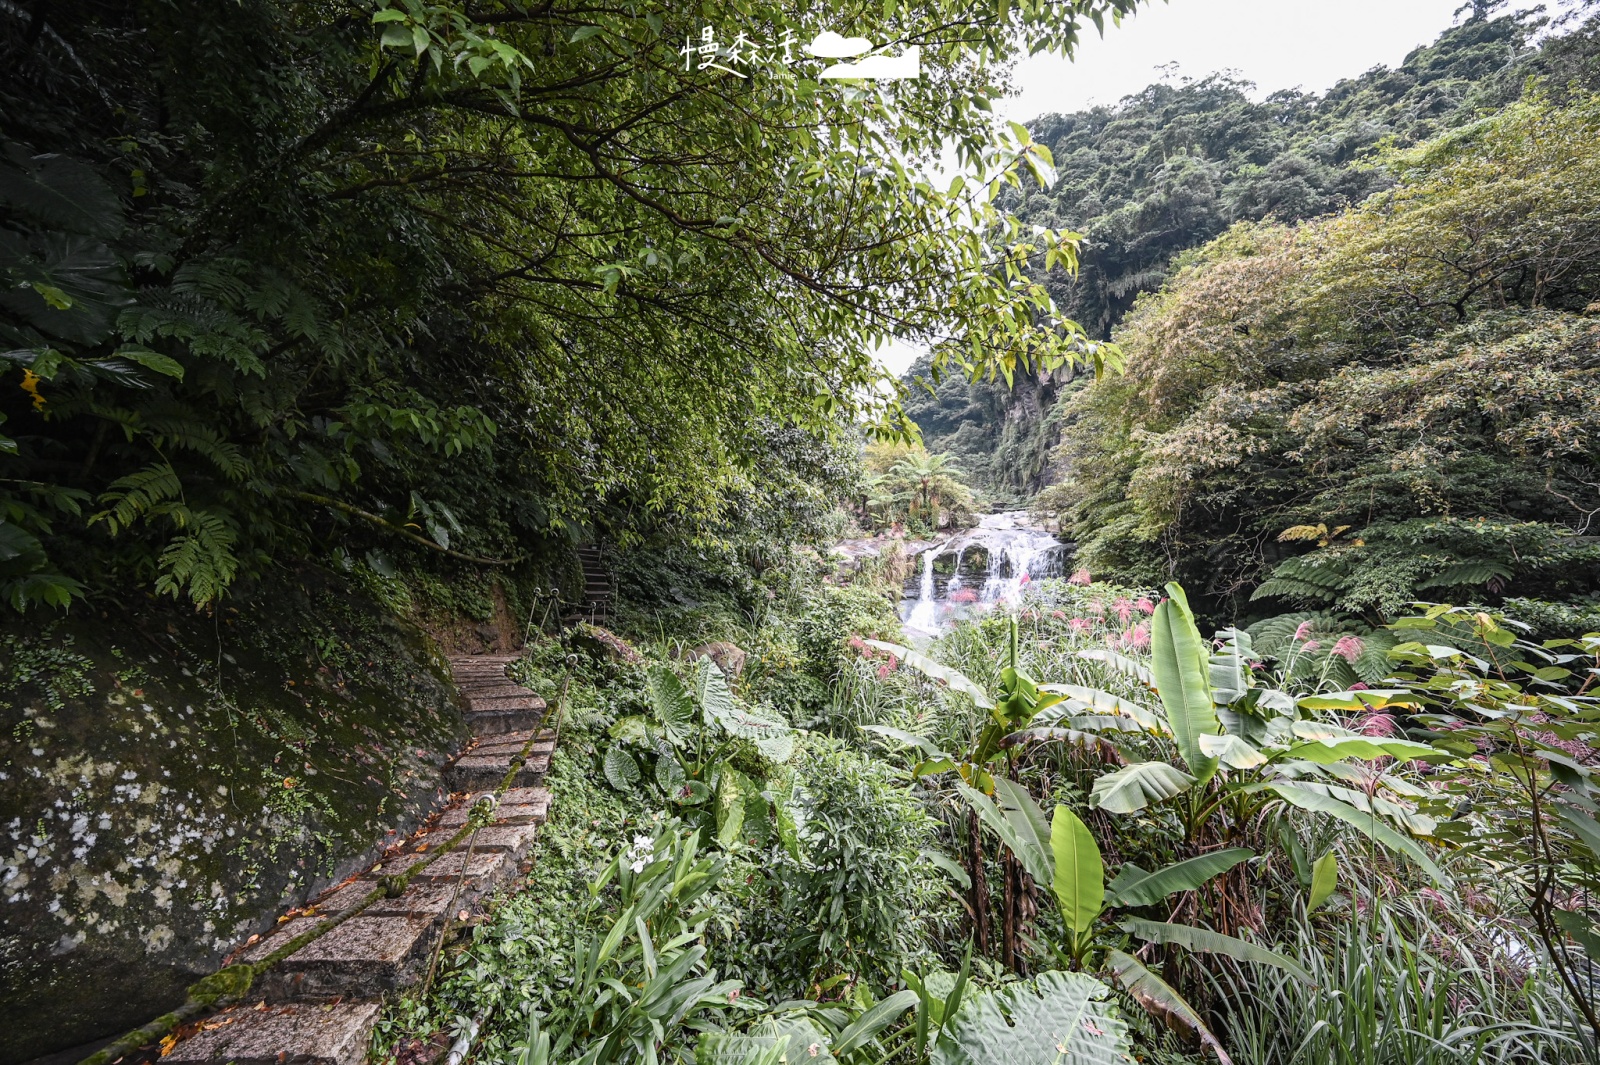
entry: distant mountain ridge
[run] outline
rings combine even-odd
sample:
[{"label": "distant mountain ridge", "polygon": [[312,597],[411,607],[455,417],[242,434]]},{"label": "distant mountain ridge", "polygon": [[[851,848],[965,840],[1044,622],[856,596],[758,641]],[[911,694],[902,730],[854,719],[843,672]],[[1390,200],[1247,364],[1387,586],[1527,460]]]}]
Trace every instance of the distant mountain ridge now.
[{"label": "distant mountain ridge", "polygon": [[[1058,174],[1055,185],[1008,204],[1026,222],[1085,233],[1081,270],[1075,279],[1058,269],[1042,277],[1058,305],[1094,336],[1107,340],[1140,294],[1159,289],[1183,254],[1204,244],[1238,220],[1295,221],[1336,212],[1388,186],[1391,178],[1370,159],[1382,144],[1414,144],[1520,98],[1530,78],[1539,78],[1552,95],[1600,85],[1598,16],[1534,42],[1547,20],[1529,15],[1491,17],[1496,4],[1479,0],[1470,17],[1409,54],[1398,68],[1379,67],[1340,82],[1324,94],[1279,91],[1256,103],[1247,94],[1254,85],[1225,74],[1151,85],[1115,105],[1041,117],[1027,124],[1035,138],[1051,146]],[[926,357],[903,374],[909,393],[906,409],[922,430],[929,451],[951,453],[972,482],[999,502],[1018,503],[1060,477],[1049,456],[1059,439],[1056,398],[1075,385],[1070,375],[1021,375],[1009,389],[1003,381],[970,383],[954,374],[934,384]]]}]

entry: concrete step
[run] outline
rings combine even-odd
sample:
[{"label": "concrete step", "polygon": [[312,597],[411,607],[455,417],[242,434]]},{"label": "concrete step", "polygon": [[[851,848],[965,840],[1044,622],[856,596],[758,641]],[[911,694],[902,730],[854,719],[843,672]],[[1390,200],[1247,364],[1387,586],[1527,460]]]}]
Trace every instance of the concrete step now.
[{"label": "concrete step", "polygon": [[370,1032],[380,1008],[376,1002],[327,1005],[290,1005],[265,1008],[237,1007],[203,1021],[203,1030],[177,1043],[161,1060],[164,1065],[266,1065],[360,1065],[365,1061]]},{"label": "concrete step", "polygon": [[[502,781],[508,770],[511,757],[520,748],[520,744],[508,751],[497,751],[486,753],[471,751],[457,759],[446,771],[447,786],[454,792],[491,790]],[[553,748],[553,740],[545,739],[536,744],[525,763],[512,780],[512,787],[534,787],[542,783],[548,771]]]},{"label": "concrete step", "polygon": [[[547,818],[551,797],[550,792],[543,787],[509,789],[501,798],[496,810],[495,824],[542,824]],[[446,829],[454,829],[465,823],[472,805],[479,796],[473,795],[464,802],[453,806],[440,817],[438,827]]]},{"label": "concrete step", "polygon": [[262,976],[258,992],[269,1002],[312,1002],[342,1000],[369,1001],[418,982],[426,957],[439,936],[432,918],[420,915],[361,916],[349,920],[276,965]]},{"label": "concrete step", "polygon": [[500,691],[480,693],[470,691],[466,694],[467,712],[480,712],[496,710],[543,710],[546,704],[544,700],[531,691]]},{"label": "concrete step", "polygon": [[480,737],[496,737],[514,732],[531,730],[543,722],[545,712],[542,702],[535,708],[508,708],[476,711],[468,711],[464,716],[471,734]]},{"label": "concrete step", "polygon": [[480,681],[464,681],[459,685],[464,694],[473,697],[495,697],[516,696],[537,698],[537,693],[509,679],[500,679],[486,678]]}]

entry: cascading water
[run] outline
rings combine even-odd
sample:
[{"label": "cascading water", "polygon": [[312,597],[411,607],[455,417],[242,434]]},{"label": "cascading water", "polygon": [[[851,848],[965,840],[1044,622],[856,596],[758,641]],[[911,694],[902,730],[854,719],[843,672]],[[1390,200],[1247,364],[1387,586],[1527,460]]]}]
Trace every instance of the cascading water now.
[{"label": "cascading water", "polygon": [[[914,596],[908,582],[907,594],[902,603],[902,621],[914,636],[937,636],[956,620],[1006,604],[1016,603],[1030,582],[1060,573],[1062,544],[1055,537],[1029,525],[1026,513],[1016,512],[983,517],[979,526],[948,542],[930,548],[922,554],[921,574]],[[969,553],[982,568],[981,583],[971,590],[981,574],[966,571]]]},{"label": "cascading water", "polygon": [[923,563],[919,597],[909,614],[904,620],[906,625],[923,632],[936,632],[939,625],[939,605],[935,597],[935,587],[934,564],[939,551],[934,548],[923,553]]}]

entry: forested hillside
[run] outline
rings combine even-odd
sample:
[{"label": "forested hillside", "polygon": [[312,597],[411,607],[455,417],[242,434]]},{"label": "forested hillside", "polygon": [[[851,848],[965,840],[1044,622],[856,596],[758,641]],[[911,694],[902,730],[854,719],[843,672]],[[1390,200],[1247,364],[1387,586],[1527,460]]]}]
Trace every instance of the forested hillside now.
[{"label": "forested hillside", "polygon": [[[1534,42],[1544,22],[1531,16],[1495,16],[1491,4],[1481,4],[1431,44],[1416,49],[1394,70],[1381,67],[1341,82],[1324,94],[1280,91],[1254,101],[1250,85],[1227,74],[1167,79],[1115,104],[1069,114],[1044,115],[1029,124],[1036,138],[1051,147],[1058,176],[1053,186],[1016,197],[1019,216],[1036,224],[1076,229],[1085,235],[1081,269],[1076,278],[1059,269],[1038,275],[1063,308],[1096,337],[1109,338],[1138,296],[1162,286],[1177,255],[1206,243],[1240,220],[1292,222],[1340,211],[1391,185],[1395,175],[1376,153],[1379,147],[1412,145],[1519,98],[1534,77],[1556,96],[1600,84],[1595,22],[1554,26],[1554,35]],[[1050,407],[1060,383],[1046,380],[968,384],[960,379],[939,381],[932,395],[914,382],[931,377],[921,363],[905,375],[912,395],[906,407],[935,452],[947,450],[986,487],[1004,499],[1025,496],[1058,479],[1060,466],[1046,458],[1059,436],[1059,417]]]},{"label": "forested hillside", "polygon": [[1096,571],[1145,578],[1176,571],[1234,611],[1248,598],[1389,617],[1415,599],[1532,598],[1522,613],[1553,637],[1594,628],[1600,573],[1600,542],[1592,535],[1600,508],[1600,331],[1600,101],[1589,95],[1564,104],[1537,93],[1493,116],[1386,159],[1397,186],[1338,216],[1298,225],[1242,223],[1194,254],[1159,294],[1142,297],[1117,334],[1128,354],[1128,373],[1096,383],[1067,404],[1065,444],[1074,472],[1064,491],[1083,542],[1081,561]]}]

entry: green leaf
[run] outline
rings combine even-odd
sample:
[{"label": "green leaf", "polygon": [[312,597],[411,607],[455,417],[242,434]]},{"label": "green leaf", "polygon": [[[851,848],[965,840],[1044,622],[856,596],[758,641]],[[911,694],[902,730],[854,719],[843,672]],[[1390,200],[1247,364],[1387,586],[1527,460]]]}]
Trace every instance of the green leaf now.
[{"label": "green leaf", "polygon": [[1356,736],[1317,740],[1291,747],[1285,756],[1326,765],[1349,759],[1370,760],[1392,758],[1402,761],[1423,761],[1436,762],[1456,760],[1455,755],[1429,745],[1405,740],[1368,738]]},{"label": "green leaf", "polygon": [[971,991],[947,1020],[929,1057],[931,1065],[1125,1065],[1133,1057],[1127,1031],[1106,985],[1084,973],[1054,971],[991,991]]},{"label": "green leaf", "polygon": [[1422,699],[1403,689],[1372,689],[1356,691],[1346,691],[1301,697],[1297,702],[1300,707],[1311,710],[1345,710],[1349,711],[1380,710],[1393,706],[1422,706]]},{"label": "green leaf", "polygon": [[1040,885],[1052,884],[1054,874],[1054,860],[1051,842],[1051,825],[1025,787],[1009,779],[997,776],[995,780],[996,798],[1001,811],[1012,828],[1017,847],[1014,852],[1026,872]]},{"label": "green leaf", "polygon": [[1445,878],[1442,872],[1415,841],[1401,834],[1374,813],[1365,813],[1336,798],[1295,782],[1283,782],[1270,785],[1270,789],[1292,804],[1310,812],[1324,813],[1344,821],[1388,848],[1409,858],[1437,882],[1443,882]]},{"label": "green leaf", "polygon": [[641,774],[637,763],[633,756],[621,746],[615,745],[607,749],[603,762],[603,770],[606,780],[615,789],[624,793],[633,791],[641,779]]},{"label": "green leaf", "polygon": [[1330,851],[1315,862],[1312,871],[1312,880],[1307,902],[1307,914],[1317,909],[1333,894],[1337,884],[1338,876],[1337,859],[1335,853]]},{"label": "green leaf", "polygon": [[1117,982],[1151,1015],[1170,1025],[1185,1028],[1194,1033],[1203,1048],[1211,1049],[1221,1065],[1232,1065],[1232,1060],[1198,1014],[1181,995],[1132,956],[1114,948],[1108,952],[1107,961]]},{"label": "green leaf", "polygon": [[1577,942],[1591,962],[1600,962],[1600,933],[1597,933],[1594,925],[1585,914],[1571,911],[1554,910],[1551,915],[1560,927]]},{"label": "green leaf", "polygon": [[1198,740],[1201,751],[1232,769],[1245,770],[1257,768],[1268,763],[1268,757],[1248,742],[1237,735],[1226,734],[1218,736],[1201,735]]},{"label": "green leaf", "polygon": [[1558,804],[1558,810],[1560,815],[1592,854],[1600,857],[1600,822],[1590,815],[1572,806],[1565,804]]},{"label": "green leaf", "polygon": [[1074,714],[1090,712],[1127,718],[1146,731],[1159,732],[1166,731],[1159,717],[1141,705],[1100,690],[1072,684],[1042,684],[1037,687],[1040,692],[1063,695],[1068,701],[1050,708],[1049,716],[1052,721],[1064,716],[1063,710]]},{"label": "green leaf", "polygon": [[958,671],[912,649],[896,644],[874,640],[865,640],[864,643],[878,650],[886,651],[898,658],[902,664],[915,670],[935,681],[968,695],[980,709],[994,710],[994,703],[985,690]]},{"label": "green leaf", "polygon": [[573,32],[569,39],[570,44],[580,42],[596,35],[602,32],[602,27],[595,25],[586,25],[579,28]]},{"label": "green leaf", "polygon": [[1087,826],[1063,804],[1054,809],[1050,838],[1054,861],[1054,872],[1051,885],[1067,927],[1075,933],[1082,933],[1090,929],[1103,909],[1104,889],[1104,869],[1099,849]]},{"label": "green leaf", "polygon": [[682,805],[698,805],[704,802],[712,796],[712,789],[703,781],[692,779],[686,779],[676,784],[667,796],[672,802]]},{"label": "green leaf", "polygon": [[1173,737],[1186,764],[1199,783],[1204,783],[1217,771],[1217,760],[1206,756],[1199,744],[1200,735],[1218,735],[1221,731],[1209,682],[1209,656],[1206,643],[1196,626],[1181,586],[1173,581],[1165,587],[1169,597],[1158,606],[1152,619],[1152,673]]},{"label": "green leaf", "polygon": [[849,1054],[866,1045],[908,1009],[915,1008],[920,996],[913,990],[902,990],[875,1004],[841,1032],[830,1048],[836,1057]]},{"label": "green leaf", "polygon": [[1090,801],[1092,805],[1110,812],[1122,814],[1137,812],[1152,803],[1166,800],[1183,792],[1195,783],[1195,778],[1164,762],[1146,762],[1132,764],[1097,779],[1091,791]]},{"label": "green leaf", "polygon": [[695,722],[695,704],[692,695],[675,673],[664,665],[656,665],[646,676],[646,689],[657,717],[669,740],[675,745],[682,745],[692,739]]},{"label": "green leaf", "polygon": [[1118,672],[1151,686],[1155,686],[1155,678],[1152,670],[1136,660],[1118,652],[1100,648],[1092,648],[1079,652],[1079,657],[1104,663]]},{"label": "green leaf", "polygon": [[950,857],[930,847],[922,850],[919,856],[945,873],[964,891],[971,889],[971,879],[969,874],[960,864]]},{"label": "green leaf", "polygon": [[1107,907],[1149,906],[1172,894],[1195,889],[1214,877],[1253,857],[1255,852],[1244,848],[1232,848],[1202,855],[1173,864],[1155,872],[1146,872],[1131,863],[1125,864],[1108,887],[1110,895],[1106,902]]},{"label": "green leaf", "polygon": [[1275,966],[1308,984],[1315,983],[1310,973],[1296,961],[1282,954],[1224,934],[1183,924],[1135,919],[1122,921],[1120,927],[1136,938],[1148,942],[1177,945],[1196,952],[1221,954],[1242,961]]},{"label": "green leaf", "polygon": [[750,794],[757,791],[754,783],[738,771],[724,764],[719,772],[715,810],[717,835],[718,842],[727,847],[740,839],[744,823],[746,803]]},{"label": "green leaf", "polygon": [[880,735],[917,749],[930,758],[937,759],[951,759],[934,742],[924,737],[893,727],[871,724],[859,725],[860,730]]}]

